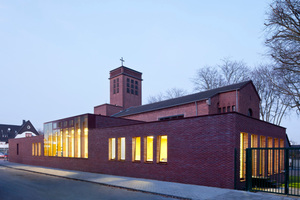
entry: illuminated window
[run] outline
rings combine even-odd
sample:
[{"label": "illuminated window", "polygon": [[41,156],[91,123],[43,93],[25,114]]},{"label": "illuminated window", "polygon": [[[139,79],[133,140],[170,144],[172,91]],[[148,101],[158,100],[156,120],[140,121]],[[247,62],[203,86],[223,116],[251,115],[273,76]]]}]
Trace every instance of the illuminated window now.
[{"label": "illuminated window", "polygon": [[116,156],[116,150],[115,152],[116,148],[116,139],[114,138],[109,138],[109,160],[115,160]]},{"label": "illuminated window", "polygon": [[126,152],[125,143],[125,137],[121,137],[123,138],[118,138],[118,160],[125,160],[125,150]]},{"label": "illuminated window", "polygon": [[70,131],[69,136],[69,143],[68,147],[69,145],[69,149],[68,156],[71,157],[75,157],[75,144],[74,146],[75,142],[74,144],[75,136],[74,136],[75,134],[73,126],[72,128],[69,128],[69,133]]},{"label": "illuminated window", "polygon": [[38,154],[37,150],[38,151],[37,143],[35,143],[35,148],[34,155],[37,156]]},{"label": "illuminated window", "polygon": [[246,150],[248,147],[248,134],[246,133],[240,133],[240,178],[243,179],[245,178],[246,168]]},{"label": "illuminated window", "polygon": [[75,120],[75,157],[81,157],[81,134],[80,121],[80,117],[77,117]]},{"label": "illuminated window", "polygon": [[68,157],[68,147],[69,141],[68,143],[69,137],[68,132],[68,128],[66,128],[63,130],[62,137],[62,144],[63,148],[62,149],[63,153],[63,157]]},{"label": "illuminated window", "polygon": [[168,148],[167,136],[165,135],[163,136],[158,136],[158,162],[167,162]]},{"label": "illuminated window", "polygon": [[131,160],[136,161],[140,161],[141,159],[141,138],[139,137],[134,137],[132,140],[132,153],[133,159]]},{"label": "illuminated window", "polygon": [[[268,151],[268,174],[272,174],[273,172],[273,150],[271,149],[269,150]],[[270,148],[273,148],[273,139],[274,138],[268,137],[268,146],[266,147]]]},{"label": "illuminated window", "polygon": [[[260,165],[259,163],[260,171],[260,176],[265,176],[265,162],[266,150],[262,149],[260,151]],[[266,137],[264,136],[260,136],[260,148],[266,148]]]},{"label": "illuminated window", "polygon": [[41,156],[41,143],[39,141],[38,146],[38,156]]},{"label": "illuminated window", "polygon": [[[279,171],[279,151],[280,150],[276,149],[274,151],[274,173],[278,173]],[[274,138],[274,148],[279,148],[279,142],[277,138]]]},{"label": "illuminated window", "polygon": [[[280,171],[284,170],[284,150],[282,149],[280,151]],[[284,140],[282,139],[280,139],[280,148],[285,148],[284,147]]]},{"label": "illuminated window", "polygon": [[57,131],[55,131],[53,135],[52,133],[52,156],[57,156]]},{"label": "illuminated window", "polygon": [[35,150],[35,146],[33,142],[32,144],[32,156],[34,156]]},{"label": "illuminated window", "polygon": [[58,130],[57,135],[57,153],[59,154],[57,154],[60,158],[62,155],[62,129],[60,130]]},{"label": "illuminated window", "polygon": [[45,134],[44,135],[44,156],[74,157],[83,158],[88,158],[88,115],[77,117],[71,120],[62,121],[54,122],[57,124],[57,128],[61,127],[61,129],[51,130],[55,126],[50,123],[45,124],[44,129]]},{"label": "illuminated window", "polygon": [[146,138],[145,136],[144,149],[145,147],[144,153],[145,151],[145,161],[148,162],[153,162],[153,141],[154,137],[152,136],[147,136]]},{"label": "illuminated window", "polygon": [[[257,154],[257,150],[252,150],[252,174],[253,176],[257,176],[257,161],[258,157]],[[251,148],[257,148],[258,146],[258,136],[253,134],[251,136]]]},{"label": "illuminated window", "polygon": [[115,160],[116,158],[116,139],[114,138],[109,138],[109,160]]}]

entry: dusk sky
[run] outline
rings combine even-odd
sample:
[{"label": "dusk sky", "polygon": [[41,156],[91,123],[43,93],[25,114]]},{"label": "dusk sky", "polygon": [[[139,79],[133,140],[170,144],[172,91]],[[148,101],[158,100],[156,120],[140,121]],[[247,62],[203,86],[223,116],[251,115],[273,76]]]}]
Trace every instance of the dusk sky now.
[{"label": "dusk sky", "polygon": [[[242,60],[252,67],[271,61],[266,55],[264,24],[268,7],[270,0],[254,0],[250,1],[232,0],[223,1],[181,0],[127,0],[92,0],[86,1],[70,0],[60,1],[32,0],[24,1],[18,0],[12,1],[0,0],[0,67],[1,71],[0,86],[1,97],[0,104],[0,124],[11,124],[20,125],[23,119],[30,120],[37,129],[42,129],[44,122],[86,113],[93,113],[94,106],[109,102],[109,71],[121,65],[120,58],[126,59],[124,65],[143,73],[143,103],[147,103],[148,97],[175,87],[185,89],[190,93],[194,92],[192,79],[198,69],[207,65],[215,65],[220,64],[222,59]],[[290,139],[300,144],[299,127],[299,118],[294,114],[283,120],[281,125],[287,128],[287,132]]]}]

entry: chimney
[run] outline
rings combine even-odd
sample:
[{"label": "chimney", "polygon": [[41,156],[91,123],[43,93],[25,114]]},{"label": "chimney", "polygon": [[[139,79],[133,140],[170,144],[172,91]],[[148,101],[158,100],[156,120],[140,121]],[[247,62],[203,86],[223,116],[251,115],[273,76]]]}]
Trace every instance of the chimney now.
[{"label": "chimney", "polygon": [[23,126],[26,122],[26,119],[25,121],[24,119],[22,124]]}]

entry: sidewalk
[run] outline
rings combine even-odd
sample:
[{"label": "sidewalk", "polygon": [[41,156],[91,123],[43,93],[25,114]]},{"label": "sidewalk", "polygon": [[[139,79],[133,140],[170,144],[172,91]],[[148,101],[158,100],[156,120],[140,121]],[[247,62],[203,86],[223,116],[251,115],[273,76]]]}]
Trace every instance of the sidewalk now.
[{"label": "sidewalk", "polygon": [[0,165],[14,169],[27,171],[37,173],[60,177],[65,178],[89,182],[110,186],[132,190],[139,191],[156,194],[183,199],[197,199],[201,200],[208,199],[248,199],[252,200],[265,199],[270,199],[275,200],[284,199],[288,200],[293,199],[300,199],[300,198],[266,193],[254,193],[250,192],[226,189],[194,185],[169,182],[152,180],[110,175],[77,171],[69,170],[58,169],[36,166],[26,165],[0,160]]}]

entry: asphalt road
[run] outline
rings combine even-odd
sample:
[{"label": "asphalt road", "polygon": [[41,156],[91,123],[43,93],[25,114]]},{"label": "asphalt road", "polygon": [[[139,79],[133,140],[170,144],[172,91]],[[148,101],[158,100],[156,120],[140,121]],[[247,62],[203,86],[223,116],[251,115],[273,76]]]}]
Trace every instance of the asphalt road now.
[{"label": "asphalt road", "polygon": [[155,200],[173,199],[167,197],[140,192],[105,186],[97,184],[79,181],[34,173],[30,172],[22,171],[0,166],[0,200],[70,200],[97,200],[104,200],[108,199],[110,200],[117,199],[144,200],[148,199]]}]

